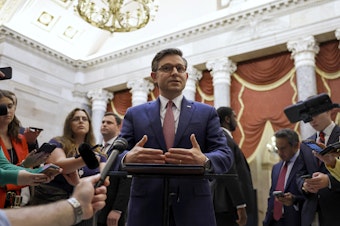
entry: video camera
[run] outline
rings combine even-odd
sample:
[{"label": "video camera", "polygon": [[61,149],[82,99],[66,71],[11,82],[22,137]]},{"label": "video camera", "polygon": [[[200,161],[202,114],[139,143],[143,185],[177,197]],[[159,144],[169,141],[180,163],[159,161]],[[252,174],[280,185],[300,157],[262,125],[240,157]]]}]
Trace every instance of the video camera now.
[{"label": "video camera", "polygon": [[303,101],[300,101],[293,105],[291,105],[285,108],[284,111],[285,114],[291,123],[293,123],[297,122],[301,120],[306,123],[312,121],[312,117],[335,108],[340,108],[339,104],[332,103],[332,102],[329,96],[325,93],[322,93],[307,99],[307,100]]}]

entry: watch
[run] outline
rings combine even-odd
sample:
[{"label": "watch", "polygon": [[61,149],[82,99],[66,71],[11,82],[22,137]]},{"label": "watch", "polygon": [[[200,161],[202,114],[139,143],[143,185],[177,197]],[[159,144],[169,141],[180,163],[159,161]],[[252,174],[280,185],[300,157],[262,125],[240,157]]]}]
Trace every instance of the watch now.
[{"label": "watch", "polygon": [[74,215],[75,219],[74,224],[77,224],[82,221],[83,212],[81,206],[79,202],[76,198],[72,197],[66,200],[70,203],[74,210]]},{"label": "watch", "polygon": [[207,156],[205,162],[204,167],[205,171],[209,171],[211,168],[211,162],[209,158]]}]

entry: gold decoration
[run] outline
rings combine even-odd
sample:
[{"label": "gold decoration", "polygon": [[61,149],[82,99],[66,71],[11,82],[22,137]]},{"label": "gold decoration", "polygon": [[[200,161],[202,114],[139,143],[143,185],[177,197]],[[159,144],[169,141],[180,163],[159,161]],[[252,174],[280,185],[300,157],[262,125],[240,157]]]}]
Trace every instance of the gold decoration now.
[{"label": "gold decoration", "polygon": [[155,14],[158,10],[158,5],[154,2],[157,0],[78,0],[78,4],[75,6],[78,12],[82,19],[94,26],[108,31],[112,33],[115,32],[128,32],[137,30],[147,25],[150,19],[153,20]]}]

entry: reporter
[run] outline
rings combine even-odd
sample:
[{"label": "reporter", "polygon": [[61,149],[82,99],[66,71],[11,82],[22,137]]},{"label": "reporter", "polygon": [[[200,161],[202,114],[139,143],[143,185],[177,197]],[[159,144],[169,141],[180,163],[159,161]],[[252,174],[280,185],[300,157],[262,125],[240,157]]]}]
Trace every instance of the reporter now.
[{"label": "reporter", "polygon": [[[37,226],[35,225],[44,226],[63,226],[76,224],[82,220],[91,218],[95,212],[101,209],[105,206],[106,194],[107,191],[105,186],[109,186],[109,182],[107,179],[102,186],[94,189],[94,184],[100,179],[100,175],[98,173],[97,175],[88,177],[81,179],[79,184],[76,186],[70,199],[58,201],[54,203],[30,207],[19,208],[21,210],[11,209],[7,209],[3,211],[0,210],[0,225],[5,226]],[[79,208],[74,207],[71,203],[75,203],[75,206],[79,205]]]}]

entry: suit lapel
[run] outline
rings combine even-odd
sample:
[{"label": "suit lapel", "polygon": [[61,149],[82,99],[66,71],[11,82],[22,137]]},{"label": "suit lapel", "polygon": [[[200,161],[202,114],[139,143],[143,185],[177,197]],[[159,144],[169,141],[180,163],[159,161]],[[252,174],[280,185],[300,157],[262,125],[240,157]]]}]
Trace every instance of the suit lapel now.
[{"label": "suit lapel", "polygon": [[335,126],[328,140],[327,145],[338,142],[340,141],[340,128],[339,126]]},{"label": "suit lapel", "polygon": [[160,116],[160,101],[158,97],[158,99],[152,102],[149,102],[149,105],[147,105],[147,111],[148,117],[150,121],[150,125],[153,131],[154,131],[154,135],[162,150],[167,151],[165,141],[162,128]]},{"label": "suit lapel", "polygon": [[174,146],[176,147],[178,144],[185,130],[189,125],[191,120],[192,115],[195,109],[195,106],[193,102],[192,101],[188,101],[184,96],[181,105],[181,110],[179,118],[178,126],[175,137]]}]

